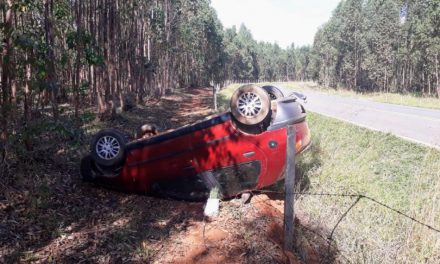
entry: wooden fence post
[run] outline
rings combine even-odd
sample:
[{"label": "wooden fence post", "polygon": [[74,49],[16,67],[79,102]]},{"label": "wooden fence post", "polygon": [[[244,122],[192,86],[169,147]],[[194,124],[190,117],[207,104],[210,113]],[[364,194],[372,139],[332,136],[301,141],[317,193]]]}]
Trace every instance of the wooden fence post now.
[{"label": "wooden fence post", "polygon": [[284,250],[288,251],[293,253],[294,245],[294,220],[295,216],[294,211],[294,202],[295,180],[295,163],[296,141],[296,129],[294,125],[289,125],[287,129],[286,152],[286,159],[285,182],[285,190],[284,213]]}]

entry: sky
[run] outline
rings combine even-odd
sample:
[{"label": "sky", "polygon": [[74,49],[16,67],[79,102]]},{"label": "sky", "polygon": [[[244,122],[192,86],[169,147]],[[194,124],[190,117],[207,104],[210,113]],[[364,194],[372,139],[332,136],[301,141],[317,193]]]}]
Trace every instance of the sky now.
[{"label": "sky", "polygon": [[224,27],[228,28],[234,25],[238,28],[243,22],[249,30],[250,29],[254,38],[258,41],[277,43],[284,48],[294,43],[296,47],[306,45],[312,45],[314,36],[320,26],[328,21],[333,11],[341,0],[211,0],[212,6],[216,9],[218,16]]}]

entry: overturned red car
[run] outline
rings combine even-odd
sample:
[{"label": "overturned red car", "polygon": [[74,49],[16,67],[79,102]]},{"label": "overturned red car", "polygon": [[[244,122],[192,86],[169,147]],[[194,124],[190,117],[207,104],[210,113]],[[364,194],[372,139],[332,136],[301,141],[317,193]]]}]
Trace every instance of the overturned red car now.
[{"label": "overturned red car", "polygon": [[205,198],[213,187],[217,187],[223,197],[231,197],[243,192],[262,188],[273,184],[282,179],[286,162],[286,133],[288,125],[294,125],[296,129],[296,153],[301,153],[310,143],[310,133],[306,120],[306,112],[297,95],[293,94],[286,96],[276,86],[258,86],[250,84],[241,87],[235,91],[230,102],[230,112],[220,114],[200,122],[163,133],[137,139],[130,142],[123,132],[112,129],[105,129],[96,134],[91,144],[90,154],[81,160],[81,173],[84,180],[115,189],[128,192],[163,195],[181,199],[195,200]]}]

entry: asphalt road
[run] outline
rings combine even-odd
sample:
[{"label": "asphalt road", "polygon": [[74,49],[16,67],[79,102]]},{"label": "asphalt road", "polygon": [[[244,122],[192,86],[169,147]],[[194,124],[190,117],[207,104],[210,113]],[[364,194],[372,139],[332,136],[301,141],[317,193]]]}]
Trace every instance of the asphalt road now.
[{"label": "asphalt road", "polygon": [[332,117],[374,130],[390,133],[408,140],[440,149],[440,110],[428,109],[375,102],[370,100],[353,98],[330,95],[323,93],[306,91],[308,102],[304,105],[307,110],[327,116]]}]

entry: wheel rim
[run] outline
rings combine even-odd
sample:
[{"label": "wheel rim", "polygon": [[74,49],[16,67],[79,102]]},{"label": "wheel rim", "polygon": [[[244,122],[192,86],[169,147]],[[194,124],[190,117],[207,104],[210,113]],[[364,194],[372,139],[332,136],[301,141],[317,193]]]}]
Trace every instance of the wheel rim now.
[{"label": "wheel rim", "polygon": [[242,116],[247,117],[254,117],[258,115],[262,110],[262,100],[259,95],[256,94],[252,92],[246,92],[242,94],[238,97],[237,103],[237,107],[238,111]]},{"label": "wheel rim", "polygon": [[109,136],[105,136],[100,138],[96,144],[96,152],[99,157],[99,158],[103,159],[108,160],[114,159],[119,153],[121,147],[119,142],[115,137]]}]

